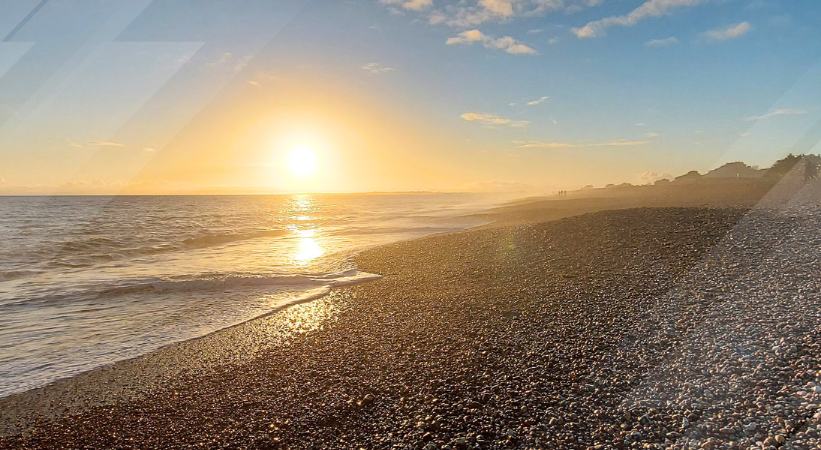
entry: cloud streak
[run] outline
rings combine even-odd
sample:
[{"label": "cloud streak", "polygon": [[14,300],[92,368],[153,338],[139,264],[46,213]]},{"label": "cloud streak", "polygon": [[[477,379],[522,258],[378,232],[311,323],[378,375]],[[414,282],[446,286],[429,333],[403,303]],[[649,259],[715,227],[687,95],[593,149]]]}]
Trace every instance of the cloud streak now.
[{"label": "cloud streak", "polygon": [[615,26],[624,27],[631,27],[646,19],[668,15],[677,9],[695,6],[703,2],[703,0],[646,0],[645,2],[625,15],[607,17],[589,22],[582,26],[577,28],[573,28],[572,31],[579,39],[589,39],[604,36],[607,29]]},{"label": "cloud streak", "polygon": [[501,50],[507,53],[517,55],[532,55],[537,53],[535,49],[509,36],[505,36],[497,38],[487,35],[476,29],[470,29],[462,32],[455,36],[448,38],[446,42],[447,45],[470,45],[478,43],[489,49]]},{"label": "cloud streak", "polygon": [[460,115],[460,117],[465,121],[479,123],[479,124],[492,127],[503,126],[515,128],[526,128],[531,122],[524,120],[516,120],[493,114],[477,112],[467,112]]},{"label": "cloud streak", "polygon": [[667,47],[678,44],[679,42],[678,38],[671,36],[671,37],[660,39],[653,39],[644,43],[645,47],[654,48],[658,48]]},{"label": "cloud streak", "polygon": [[807,111],[799,109],[785,108],[779,108],[770,111],[764,114],[751,116],[745,118],[746,121],[755,121],[764,120],[780,116],[802,115],[807,114]]},{"label": "cloud streak", "polygon": [[619,139],[611,141],[587,143],[580,143],[557,141],[538,141],[534,140],[528,141],[514,141],[518,148],[527,149],[564,149],[587,148],[593,148],[610,147],[614,148],[621,147],[630,147],[648,144],[651,141],[645,140],[633,140]]},{"label": "cloud streak", "polygon": [[396,70],[395,68],[387,66],[377,62],[372,62],[362,65],[361,69],[367,72],[372,75],[379,75],[392,72]]},{"label": "cloud streak", "polygon": [[87,144],[92,147],[109,148],[121,148],[125,147],[125,144],[119,142],[111,141],[94,141]]},{"label": "cloud streak", "polygon": [[545,102],[550,99],[549,98],[548,96],[543,96],[536,99],[527,102],[526,104],[529,106],[536,106]]},{"label": "cloud streak", "polygon": [[753,29],[749,22],[740,22],[740,23],[721,28],[710,30],[702,33],[702,37],[712,41],[723,41],[735,39],[743,36]]}]

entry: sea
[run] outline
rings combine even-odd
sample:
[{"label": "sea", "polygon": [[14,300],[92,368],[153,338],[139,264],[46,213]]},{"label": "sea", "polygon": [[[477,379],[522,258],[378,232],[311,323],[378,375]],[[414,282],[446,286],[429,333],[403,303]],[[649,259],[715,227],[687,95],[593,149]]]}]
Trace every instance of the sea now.
[{"label": "sea", "polygon": [[334,287],[372,280],[380,275],[358,271],[351,257],[369,247],[482,225],[483,219],[473,215],[510,198],[479,194],[409,194],[354,194],[250,196],[109,196],[0,197],[0,398],[123,359],[135,357],[172,343],[195,338],[251,319],[299,301],[320,297]]}]

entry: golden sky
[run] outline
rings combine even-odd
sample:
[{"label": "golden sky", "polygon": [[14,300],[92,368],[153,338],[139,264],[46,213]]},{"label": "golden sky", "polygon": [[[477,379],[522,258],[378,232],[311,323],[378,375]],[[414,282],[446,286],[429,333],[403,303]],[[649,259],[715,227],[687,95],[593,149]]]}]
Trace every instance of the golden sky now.
[{"label": "golden sky", "polygon": [[[816,2],[759,0],[754,8],[737,2],[684,2],[663,0],[624,2],[461,1],[275,2],[156,2],[138,0],[103,4],[81,1],[47,2],[34,12],[31,2],[10,2],[0,21],[0,194],[235,193],[510,190],[533,193],[620,182],[644,183],[737,160],[764,166],[788,153],[817,152],[821,39],[817,25],[821,12]],[[311,171],[292,167],[294,149],[311,161]]]}]

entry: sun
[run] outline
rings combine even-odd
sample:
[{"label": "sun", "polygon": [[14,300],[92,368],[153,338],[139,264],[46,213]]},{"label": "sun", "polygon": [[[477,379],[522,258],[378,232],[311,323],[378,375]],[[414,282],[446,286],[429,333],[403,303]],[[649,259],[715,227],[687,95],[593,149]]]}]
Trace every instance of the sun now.
[{"label": "sun", "polygon": [[299,145],[294,147],[289,151],[287,160],[288,168],[292,175],[302,178],[308,177],[316,173],[317,165],[317,160],[315,151],[311,147],[304,145]]}]

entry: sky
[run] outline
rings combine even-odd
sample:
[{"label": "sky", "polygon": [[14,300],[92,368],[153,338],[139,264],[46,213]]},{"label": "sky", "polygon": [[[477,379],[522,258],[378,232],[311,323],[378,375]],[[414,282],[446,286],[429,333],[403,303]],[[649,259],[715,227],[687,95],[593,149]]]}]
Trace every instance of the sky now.
[{"label": "sky", "polygon": [[[620,182],[642,184],[694,170],[705,171],[736,159],[764,167],[788,153],[821,153],[821,3],[814,0],[448,0],[273,1],[145,0],[5,0],[0,18],[0,194],[148,194],[427,191],[512,191],[543,192]],[[293,154],[310,152],[311,170],[294,170]]]}]

